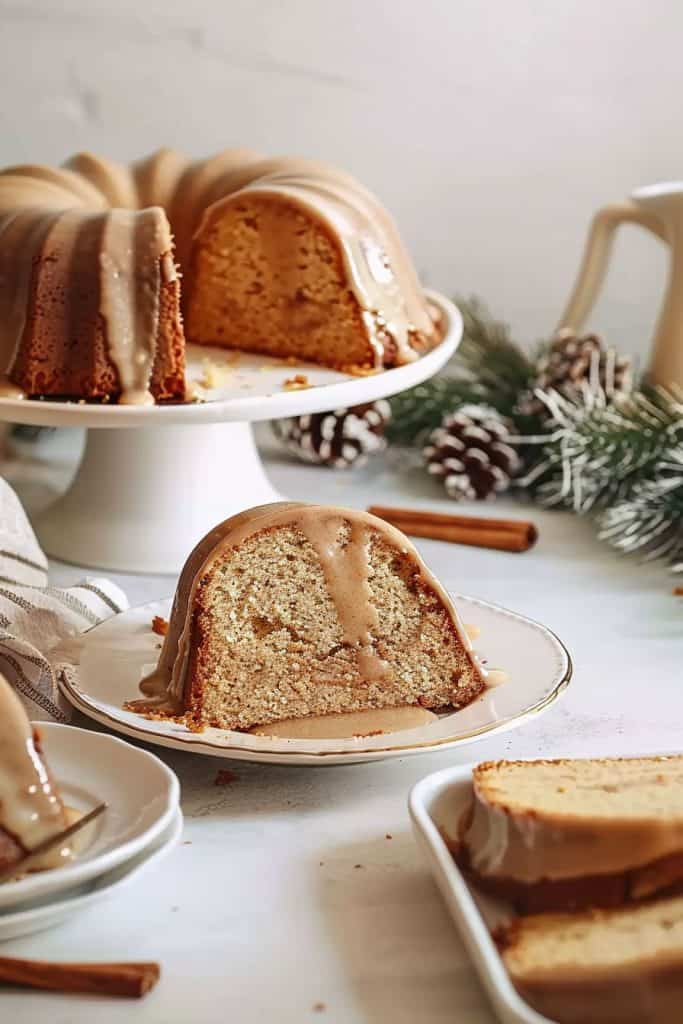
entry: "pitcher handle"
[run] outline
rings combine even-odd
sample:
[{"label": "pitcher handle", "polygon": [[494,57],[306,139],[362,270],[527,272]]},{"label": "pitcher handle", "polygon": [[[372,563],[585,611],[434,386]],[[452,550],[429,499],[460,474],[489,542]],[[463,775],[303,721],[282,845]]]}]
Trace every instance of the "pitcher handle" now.
[{"label": "pitcher handle", "polygon": [[593,219],[584,251],[583,259],[573,291],[557,328],[570,328],[579,331],[593,307],[607,272],[613,238],[617,227],[623,223],[635,223],[649,229],[663,241],[669,241],[664,226],[658,218],[635,203],[628,201],[604,207],[596,213]]}]

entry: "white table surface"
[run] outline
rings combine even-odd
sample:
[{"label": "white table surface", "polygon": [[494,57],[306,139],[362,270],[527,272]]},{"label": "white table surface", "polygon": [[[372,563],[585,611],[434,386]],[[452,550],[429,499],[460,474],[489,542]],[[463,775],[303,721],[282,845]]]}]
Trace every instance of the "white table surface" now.
[{"label": "white table surface", "polygon": [[[410,831],[405,799],[412,784],[425,775],[454,763],[497,757],[666,752],[683,747],[683,603],[672,596],[673,581],[663,566],[624,560],[596,540],[590,525],[571,517],[501,501],[484,509],[487,514],[533,518],[540,530],[540,541],[530,553],[516,555],[418,540],[423,556],[448,587],[509,606],[552,627],[568,646],[575,663],[575,676],[563,699],[518,730],[461,749],[371,765],[286,768],[234,763],[235,780],[228,786],[215,786],[216,773],[230,762],[156,749],[180,777],[186,821],[184,841],[156,871],[111,900],[56,930],[0,945],[0,955],[86,960],[156,959],[162,963],[162,981],[141,1003],[4,990],[0,996],[0,1019],[8,1022],[190,1024],[329,1021],[335,1024],[492,1024],[493,1016]],[[433,482],[395,451],[350,474],[302,466],[273,451],[264,429],[271,478],[281,492],[297,499],[361,506],[380,502],[454,510]],[[44,458],[10,462],[2,469],[31,509],[45,503],[70,472],[59,437],[41,446]],[[170,595],[175,582],[169,577],[117,576],[133,604]],[[83,569],[54,564],[52,581],[64,585],[84,576]]]}]

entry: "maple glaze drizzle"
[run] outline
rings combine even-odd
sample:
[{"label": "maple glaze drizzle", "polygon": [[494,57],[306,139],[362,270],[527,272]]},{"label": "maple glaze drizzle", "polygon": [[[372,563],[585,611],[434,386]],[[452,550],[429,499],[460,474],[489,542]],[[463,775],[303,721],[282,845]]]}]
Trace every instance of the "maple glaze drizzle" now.
[{"label": "maple glaze drizzle", "polygon": [[21,701],[9,683],[0,674],[0,825],[20,844],[24,851],[29,851],[67,827],[67,816],[63,805],[52,783],[43,760],[37,748],[33,729]]},{"label": "maple glaze drizzle", "polygon": [[[471,644],[448,594],[426,567],[407,538],[388,523],[359,510],[311,505],[292,502],[278,502],[248,510],[221,523],[202,539],[187,559],[176,589],[168,629],[157,666],[139,685],[145,699],[128,702],[127,709],[135,712],[165,715],[183,714],[184,709],[196,591],[203,577],[226,552],[254,534],[276,526],[289,526],[300,530],[316,550],[345,640],[356,649],[358,672],[364,679],[375,682],[388,681],[388,667],[376,651],[372,642],[373,631],[377,626],[376,610],[372,603],[369,582],[368,539],[370,528],[413,559],[424,585],[434,591],[448,612],[464,647],[484,682],[486,673],[475,661]],[[345,538],[341,532],[345,524],[350,534]]]}]

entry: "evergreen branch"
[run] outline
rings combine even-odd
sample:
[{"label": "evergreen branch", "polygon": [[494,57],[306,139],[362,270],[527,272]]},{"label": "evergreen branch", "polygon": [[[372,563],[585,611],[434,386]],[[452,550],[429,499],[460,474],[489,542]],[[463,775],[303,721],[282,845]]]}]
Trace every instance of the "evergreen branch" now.
[{"label": "evergreen branch", "polygon": [[[534,362],[512,339],[507,325],[494,319],[476,299],[458,299],[458,304],[464,319],[463,338],[457,351],[439,376],[391,399],[392,423],[388,431],[388,439],[394,443],[410,445],[419,444],[428,432],[441,424],[443,417],[464,403],[479,403],[491,405],[503,415],[513,418],[520,430],[516,408],[519,395],[530,387],[534,374]],[[526,424],[528,417],[521,417],[521,423]]]},{"label": "evergreen branch", "polygon": [[551,416],[548,434],[526,438],[530,445],[541,445],[541,450],[532,467],[518,484],[531,490],[539,501],[548,506],[568,507],[581,514],[615,501],[626,499],[636,484],[652,476],[659,465],[683,439],[683,396],[661,389],[608,398],[602,388],[585,386],[574,393],[538,392],[538,396],[548,408]]},{"label": "evergreen branch", "polygon": [[668,456],[658,464],[654,478],[638,482],[631,495],[603,512],[598,522],[600,538],[626,553],[641,553],[648,559],[667,557],[672,561],[674,571],[683,572],[683,443]]}]

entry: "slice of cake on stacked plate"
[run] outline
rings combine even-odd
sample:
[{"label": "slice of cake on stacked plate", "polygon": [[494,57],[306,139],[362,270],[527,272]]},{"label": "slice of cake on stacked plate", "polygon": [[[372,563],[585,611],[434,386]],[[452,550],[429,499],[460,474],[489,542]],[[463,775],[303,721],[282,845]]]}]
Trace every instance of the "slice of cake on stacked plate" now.
[{"label": "slice of cake on stacked plate", "polygon": [[[0,675],[0,875],[24,860],[29,852],[48,840],[61,834],[70,824],[68,813],[47,767],[40,748],[40,737],[29,721],[25,710],[14,690]],[[70,848],[53,850],[53,863],[48,859],[43,866],[56,866],[71,858]]]}]

